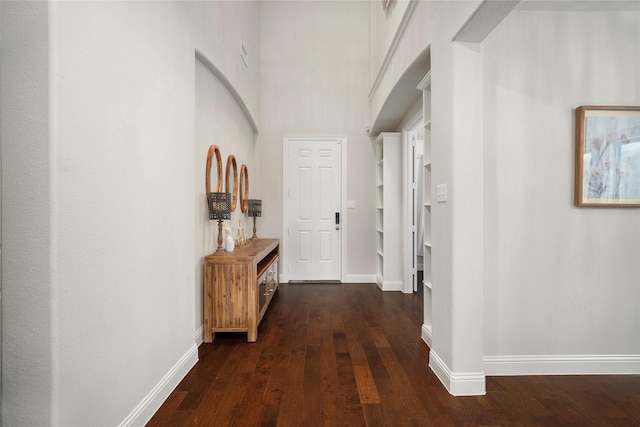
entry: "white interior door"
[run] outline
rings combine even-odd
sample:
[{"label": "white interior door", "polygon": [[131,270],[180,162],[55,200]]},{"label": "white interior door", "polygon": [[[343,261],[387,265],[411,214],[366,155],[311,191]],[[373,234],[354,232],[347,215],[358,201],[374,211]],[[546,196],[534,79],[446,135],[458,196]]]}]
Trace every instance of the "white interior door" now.
[{"label": "white interior door", "polygon": [[343,230],[342,199],[343,188],[342,175],[342,148],[343,138],[299,138],[285,137],[285,165],[286,169],[284,187],[284,242],[285,246],[284,275],[288,280],[341,280],[342,240],[341,234]]}]

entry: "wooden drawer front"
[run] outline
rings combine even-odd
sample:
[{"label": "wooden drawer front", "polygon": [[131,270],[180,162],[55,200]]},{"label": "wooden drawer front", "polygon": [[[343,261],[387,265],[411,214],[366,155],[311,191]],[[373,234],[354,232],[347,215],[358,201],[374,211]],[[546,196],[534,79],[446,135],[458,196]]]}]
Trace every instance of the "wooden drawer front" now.
[{"label": "wooden drawer front", "polygon": [[214,321],[213,328],[247,328],[248,323],[247,319],[249,310],[247,296],[248,293],[246,277],[249,277],[249,267],[244,264],[237,264],[233,265],[217,265],[213,267],[213,315]]}]

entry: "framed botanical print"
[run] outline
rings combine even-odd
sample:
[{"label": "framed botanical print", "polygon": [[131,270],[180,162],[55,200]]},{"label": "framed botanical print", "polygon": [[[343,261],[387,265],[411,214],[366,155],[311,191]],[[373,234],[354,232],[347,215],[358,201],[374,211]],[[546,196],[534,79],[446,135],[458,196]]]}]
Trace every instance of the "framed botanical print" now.
[{"label": "framed botanical print", "polygon": [[575,206],[612,207],[640,207],[640,107],[610,106],[581,106],[576,109],[575,189],[574,194],[574,202]]}]

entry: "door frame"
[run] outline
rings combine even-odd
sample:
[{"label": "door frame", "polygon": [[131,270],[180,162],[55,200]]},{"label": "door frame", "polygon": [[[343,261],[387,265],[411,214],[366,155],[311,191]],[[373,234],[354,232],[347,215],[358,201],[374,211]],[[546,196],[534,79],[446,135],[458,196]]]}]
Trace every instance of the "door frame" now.
[{"label": "door frame", "polygon": [[282,226],[282,240],[281,249],[282,259],[280,277],[280,282],[289,282],[288,272],[286,266],[290,258],[289,243],[289,234],[287,229],[287,225],[289,221],[288,210],[289,196],[287,186],[289,179],[288,154],[290,145],[292,141],[337,141],[341,148],[341,177],[340,214],[341,218],[340,249],[340,281],[346,282],[346,247],[348,224],[346,215],[347,197],[347,135],[306,135],[287,135],[283,136],[283,150],[282,154],[283,166],[282,197],[282,214],[283,219]]},{"label": "door frame", "polygon": [[[420,110],[408,121],[402,130],[402,160],[403,164],[402,173],[403,199],[402,207],[403,217],[402,237],[403,245],[402,265],[403,271],[403,282],[402,293],[412,293],[416,291],[417,281],[417,237],[418,226],[416,222],[415,226],[416,230],[412,230],[412,219],[415,212],[415,205],[417,194],[412,190],[417,190],[417,181],[413,183],[416,187],[412,189],[411,184],[413,169],[415,165],[415,159],[414,155],[415,149],[411,150],[410,132],[416,129],[422,123],[423,113],[421,107]],[[412,240],[412,235],[415,231],[416,240]]]}]

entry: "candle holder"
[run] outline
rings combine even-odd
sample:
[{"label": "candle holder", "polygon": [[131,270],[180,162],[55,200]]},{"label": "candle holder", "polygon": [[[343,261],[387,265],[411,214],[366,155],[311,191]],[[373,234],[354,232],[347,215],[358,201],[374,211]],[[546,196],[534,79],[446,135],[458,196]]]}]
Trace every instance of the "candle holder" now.
[{"label": "candle holder", "polygon": [[218,246],[217,251],[223,250],[223,236],[222,232],[223,220],[231,219],[231,193],[211,192],[209,195],[209,220],[218,220]]},{"label": "candle holder", "polygon": [[248,216],[253,218],[253,239],[257,238],[256,227],[256,217],[261,217],[262,211],[262,201],[258,199],[248,199]]}]

